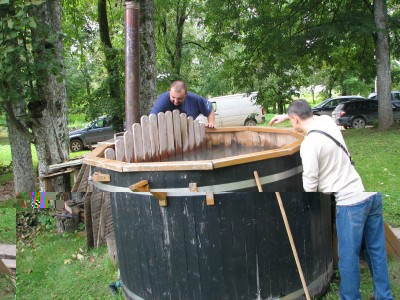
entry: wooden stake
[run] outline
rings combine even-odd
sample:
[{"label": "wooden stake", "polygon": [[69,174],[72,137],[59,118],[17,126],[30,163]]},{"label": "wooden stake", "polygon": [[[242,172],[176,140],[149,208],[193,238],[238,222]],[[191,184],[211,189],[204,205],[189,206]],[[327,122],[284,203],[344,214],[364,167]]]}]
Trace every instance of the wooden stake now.
[{"label": "wooden stake", "polygon": [[[283,204],[280,193],[276,191],[276,195],[282,216],[289,239],[293,254],[294,255],[297,267],[305,294],[307,300],[311,300],[307,285],[306,284],[304,276],[299,259],[290,228],[288,221]],[[263,192],[262,186],[259,179],[257,171],[254,171],[254,174],[256,182],[259,192]]]},{"label": "wooden stake", "polygon": [[288,221],[283,204],[280,193],[279,192],[275,192],[279,205],[284,222],[289,239],[290,243],[295,259],[296,263],[300,276],[304,291],[305,291],[306,299],[309,300],[311,299],[310,296],[307,285],[306,284],[304,276],[299,259],[290,228]]}]

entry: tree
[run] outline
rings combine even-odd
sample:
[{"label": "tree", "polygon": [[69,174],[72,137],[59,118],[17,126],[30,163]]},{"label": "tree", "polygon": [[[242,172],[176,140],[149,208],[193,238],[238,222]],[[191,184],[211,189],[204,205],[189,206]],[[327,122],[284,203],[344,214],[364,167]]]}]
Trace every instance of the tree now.
[{"label": "tree", "polygon": [[373,13],[377,31],[374,37],[376,53],[376,58],[377,78],[378,82],[377,87],[377,91],[379,103],[378,111],[379,127],[381,129],[388,129],[393,123],[393,112],[391,102],[391,81],[390,58],[390,45],[387,24],[388,24],[386,0],[374,0],[373,5]]},{"label": "tree", "polygon": [[[9,3],[16,14],[10,13],[3,19],[7,33],[2,35],[1,43],[6,47],[5,57],[11,56],[9,60],[3,58],[2,63],[4,70],[1,82],[3,87],[0,98],[6,111],[10,135],[11,145],[20,145],[12,139],[18,139],[22,134],[34,143],[36,148],[39,162],[39,178],[47,174],[49,165],[62,162],[68,159],[68,138],[66,112],[66,99],[65,84],[63,76],[63,67],[61,30],[60,17],[61,13],[59,1],[35,1],[27,3],[16,0]],[[53,186],[56,191],[64,191],[68,184],[61,177],[52,181]],[[7,42],[14,39],[14,49],[7,48]],[[18,107],[13,101],[21,98],[26,99],[26,103],[19,102]],[[22,113],[16,116],[17,109]],[[39,188],[44,189],[43,181]],[[13,134],[17,128],[19,134]],[[14,179],[19,180],[18,176]]]}]

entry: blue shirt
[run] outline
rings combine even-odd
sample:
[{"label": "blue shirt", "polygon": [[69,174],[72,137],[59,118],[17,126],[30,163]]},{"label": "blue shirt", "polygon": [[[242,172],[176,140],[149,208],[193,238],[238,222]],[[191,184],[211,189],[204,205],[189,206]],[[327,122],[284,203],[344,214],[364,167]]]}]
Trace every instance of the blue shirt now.
[{"label": "blue shirt", "polygon": [[178,109],[181,113],[185,113],[189,116],[193,117],[193,119],[197,118],[199,114],[203,114],[204,116],[208,117],[212,111],[212,104],[207,100],[194,93],[188,92],[184,101],[183,104],[176,106],[170,101],[170,92],[168,91],[158,96],[158,97],[150,113],[151,114],[157,114],[160,112],[172,111]]}]

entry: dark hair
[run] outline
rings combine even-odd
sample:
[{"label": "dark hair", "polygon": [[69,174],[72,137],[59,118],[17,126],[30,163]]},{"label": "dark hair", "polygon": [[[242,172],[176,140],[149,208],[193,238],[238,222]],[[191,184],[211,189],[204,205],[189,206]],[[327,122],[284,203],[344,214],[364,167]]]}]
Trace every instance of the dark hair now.
[{"label": "dark hair", "polygon": [[186,93],[187,91],[187,87],[184,81],[178,80],[176,81],[175,81],[171,84],[170,89],[174,88],[177,92],[181,92],[182,88]]},{"label": "dark hair", "polygon": [[292,102],[288,108],[288,114],[290,118],[292,115],[296,115],[298,116],[303,120],[313,116],[313,113],[311,108],[309,104],[306,100],[302,99],[300,99]]}]

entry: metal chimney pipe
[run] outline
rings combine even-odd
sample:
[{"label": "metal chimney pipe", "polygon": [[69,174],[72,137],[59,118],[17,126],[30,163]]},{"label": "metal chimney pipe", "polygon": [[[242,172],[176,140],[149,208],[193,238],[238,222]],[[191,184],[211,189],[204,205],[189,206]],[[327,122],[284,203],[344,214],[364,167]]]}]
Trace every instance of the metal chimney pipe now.
[{"label": "metal chimney pipe", "polygon": [[139,3],[128,1],[125,4],[125,113],[126,129],[132,132],[132,124],[140,122],[139,90],[140,83],[139,78],[139,35],[140,31],[139,26],[139,11],[140,7]]}]

